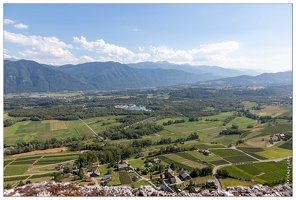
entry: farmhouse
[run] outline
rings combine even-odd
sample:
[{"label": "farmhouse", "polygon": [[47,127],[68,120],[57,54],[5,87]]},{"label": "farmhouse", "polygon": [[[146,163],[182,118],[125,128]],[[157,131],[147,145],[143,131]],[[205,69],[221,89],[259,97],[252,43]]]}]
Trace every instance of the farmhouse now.
[{"label": "farmhouse", "polygon": [[159,158],[154,158],[153,161],[155,164],[159,164],[160,161]]},{"label": "farmhouse", "polygon": [[191,178],[189,174],[185,171],[181,171],[179,174],[182,178],[184,180],[189,180]]},{"label": "farmhouse", "polygon": [[136,182],[138,179],[139,178],[135,175],[132,177],[132,181]]},{"label": "farmhouse", "polygon": [[92,178],[89,177],[85,177],[84,176],[83,181],[88,182],[92,182]]},{"label": "farmhouse", "polygon": [[165,178],[169,178],[174,177],[174,171],[173,170],[169,168],[169,170],[168,168],[165,172]]},{"label": "farmhouse", "polygon": [[65,173],[64,176],[64,178],[69,178],[74,176],[74,174],[70,173]]},{"label": "farmhouse", "polygon": [[120,164],[119,163],[118,168],[119,172],[121,170],[126,170],[130,167],[128,165],[124,163],[125,164]]},{"label": "farmhouse", "polygon": [[176,180],[175,176],[173,176],[169,178],[169,180],[172,184],[175,183],[176,183]]},{"label": "farmhouse", "polygon": [[101,181],[111,181],[112,179],[111,175],[109,174],[105,175],[105,176],[101,178]]},{"label": "farmhouse", "polygon": [[100,174],[100,173],[97,168],[98,167],[94,167],[90,169],[87,171],[91,173],[90,176],[93,177],[101,175]]},{"label": "farmhouse", "polygon": [[138,171],[143,171],[147,168],[146,167],[142,166],[138,168]]},{"label": "farmhouse", "polygon": [[208,185],[215,186],[216,184],[215,180],[213,179],[208,179],[207,182]]},{"label": "farmhouse", "polygon": [[163,183],[162,183],[161,187],[163,191],[170,192],[170,193],[174,193],[174,192],[165,182]]}]

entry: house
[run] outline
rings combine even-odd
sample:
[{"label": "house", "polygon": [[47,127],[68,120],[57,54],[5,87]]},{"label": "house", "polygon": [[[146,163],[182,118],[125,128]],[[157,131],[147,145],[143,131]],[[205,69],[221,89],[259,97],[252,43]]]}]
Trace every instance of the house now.
[{"label": "house", "polygon": [[64,178],[69,178],[74,176],[74,174],[70,173],[65,173],[64,176]]},{"label": "house", "polygon": [[167,192],[174,193],[174,191],[164,182],[163,184],[162,182],[161,188],[162,190]]},{"label": "house", "polygon": [[72,168],[72,170],[77,170],[79,168],[75,165],[73,165]]},{"label": "house", "polygon": [[161,163],[160,162],[159,158],[154,158],[153,161],[155,164]]},{"label": "house", "polygon": [[185,182],[185,180],[189,180],[191,178],[189,174],[185,171],[181,171],[179,174]]},{"label": "house", "polygon": [[216,184],[215,180],[213,179],[208,179],[207,182],[208,185],[215,186]]},{"label": "house", "polygon": [[170,178],[174,176],[174,171],[173,170],[169,168],[169,170],[168,168],[165,172],[165,178]]},{"label": "house", "polygon": [[138,179],[139,178],[135,175],[132,177],[132,181],[136,182]]},{"label": "house", "polygon": [[79,173],[84,173],[85,169],[86,168],[81,167],[80,169],[79,167]]},{"label": "house", "polygon": [[92,178],[89,177],[85,177],[84,176],[83,181],[88,182],[92,182]]},{"label": "house", "polygon": [[111,175],[109,174],[105,175],[105,176],[101,178],[101,181],[111,181],[112,179]]},{"label": "house", "polygon": [[153,166],[153,163],[152,162],[148,162],[147,165],[149,167]]},{"label": "house", "polygon": [[138,168],[140,170],[138,171],[142,171],[146,170],[146,167],[142,166]]},{"label": "house", "polygon": [[125,164],[120,164],[119,163],[118,168],[119,172],[121,170],[126,170],[130,167],[128,165],[124,163]]},{"label": "house", "polygon": [[55,168],[58,170],[63,169],[65,167],[61,164],[57,164],[59,165]]},{"label": "house", "polygon": [[169,178],[169,180],[172,184],[175,183],[176,183],[176,180],[175,176],[173,176]]},{"label": "house", "polygon": [[99,172],[97,167],[94,167],[92,168],[87,171],[91,173],[90,176],[93,177],[101,175],[100,174],[100,172]]},{"label": "house", "polygon": [[205,155],[209,155],[210,153],[210,151],[208,150],[204,150],[203,153]]}]

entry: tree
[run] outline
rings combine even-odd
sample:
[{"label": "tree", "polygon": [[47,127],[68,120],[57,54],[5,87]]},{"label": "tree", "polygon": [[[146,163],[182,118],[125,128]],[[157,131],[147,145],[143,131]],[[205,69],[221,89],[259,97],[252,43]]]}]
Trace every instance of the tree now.
[{"label": "tree", "polygon": [[8,183],[5,188],[6,189],[12,189],[12,185],[9,183]]},{"label": "tree", "polygon": [[191,177],[193,178],[197,177],[201,175],[201,170],[199,168],[195,168],[190,174]]}]

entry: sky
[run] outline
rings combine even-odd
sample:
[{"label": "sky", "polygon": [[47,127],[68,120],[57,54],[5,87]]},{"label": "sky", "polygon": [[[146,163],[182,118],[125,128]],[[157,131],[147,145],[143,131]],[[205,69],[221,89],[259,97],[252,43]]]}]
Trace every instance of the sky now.
[{"label": "sky", "polygon": [[81,4],[15,4],[3,3],[3,32],[4,59],[9,58],[33,60],[40,63],[56,65],[74,64],[97,61],[114,61],[122,63],[132,63],[150,61],[167,61],[171,63],[182,64],[219,66],[225,68],[248,69],[255,69],[273,72],[292,70],[292,4],[204,4],[200,3],[190,4]]}]

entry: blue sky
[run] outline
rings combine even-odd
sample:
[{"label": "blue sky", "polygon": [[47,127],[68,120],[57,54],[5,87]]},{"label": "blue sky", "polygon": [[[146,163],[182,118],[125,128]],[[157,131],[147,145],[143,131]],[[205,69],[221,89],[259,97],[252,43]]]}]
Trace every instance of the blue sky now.
[{"label": "blue sky", "polygon": [[213,65],[228,68],[244,68],[265,70],[274,72],[292,70],[292,4],[11,4],[5,3],[3,7],[4,11],[3,33],[4,43],[4,58],[12,58],[34,60],[41,63],[58,65],[83,63],[93,61],[117,61],[123,63],[129,63],[149,61],[166,61],[179,64],[186,63],[194,65]]}]

